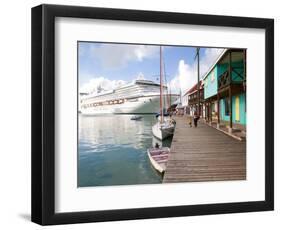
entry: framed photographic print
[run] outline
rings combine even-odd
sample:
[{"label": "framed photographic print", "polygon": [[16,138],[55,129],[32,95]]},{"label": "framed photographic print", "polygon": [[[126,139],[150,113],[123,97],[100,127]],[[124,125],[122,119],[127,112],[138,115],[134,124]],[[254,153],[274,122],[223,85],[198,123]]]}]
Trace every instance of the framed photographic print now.
[{"label": "framed photographic print", "polygon": [[191,14],[85,7],[48,5],[32,7],[32,221],[42,225],[170,217],[273,210],[274,201],[274,20],[268,19]]}]

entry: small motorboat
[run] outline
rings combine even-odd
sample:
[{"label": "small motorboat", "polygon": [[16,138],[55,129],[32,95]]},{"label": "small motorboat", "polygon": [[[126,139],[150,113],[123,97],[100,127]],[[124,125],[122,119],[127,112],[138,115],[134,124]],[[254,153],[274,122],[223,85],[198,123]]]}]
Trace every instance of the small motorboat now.
[{"label": "small motorboat", "polygon": [[130,118],[132,119],[130,120],[136,120],[137,121],[142,119],[142,116],[134,116]]},{"label": "small motorboat", "polygon": [[164,147],[160,148],[149,148],[147,151],[147,153],[151,163],[155,170],[156,170],[160,173],[164,173],[166,169],[166,167],[168,160],[168,154],[170,153],[170,149],[167,147]]}]

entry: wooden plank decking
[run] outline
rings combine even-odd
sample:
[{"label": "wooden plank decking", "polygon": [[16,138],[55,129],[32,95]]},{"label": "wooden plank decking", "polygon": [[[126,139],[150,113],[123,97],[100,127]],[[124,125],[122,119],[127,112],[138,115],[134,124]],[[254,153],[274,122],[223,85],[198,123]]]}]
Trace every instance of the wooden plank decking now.
[{"label": "wooden plank decking", "polygon": [[199,123],[197,128],[194,127],[190,128],[186,117],[176,117],[176,122],[177,122],[170,153],[165,174],[164,173],[163,183],[181,182],[202,181],[234,180],[246,180],[246,141],[239,141],[203,123]]}]

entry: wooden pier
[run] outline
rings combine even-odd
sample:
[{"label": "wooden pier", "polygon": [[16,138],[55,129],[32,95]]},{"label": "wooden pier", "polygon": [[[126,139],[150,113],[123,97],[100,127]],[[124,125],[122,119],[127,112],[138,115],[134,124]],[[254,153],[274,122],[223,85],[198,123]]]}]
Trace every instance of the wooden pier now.
[{"label": "wooden pier", "polygon": [[174,117],[177,123],[172,143],[171,150],[168,160],[166,171],[163,179],[163,183],[184,182],[207,181],[232,180],[246,180],[246,142],[237,140],[199,121],[198,127],[189,128],[187,117]]}]

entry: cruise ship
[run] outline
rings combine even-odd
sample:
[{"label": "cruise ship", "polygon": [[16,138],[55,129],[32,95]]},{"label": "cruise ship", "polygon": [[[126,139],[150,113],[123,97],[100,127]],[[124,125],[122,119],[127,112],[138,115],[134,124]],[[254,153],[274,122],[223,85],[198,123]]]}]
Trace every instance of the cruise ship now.
[{"label": "cruise ship", "polygon": [[[79,106],[80,112],[83,114],[143,114],[149,114],[158,113],[160,110],[160,85],[152,81],[148,80],[136,80],[130,83],[119,87],[113,90],[107,91],[101,91],[97,93],[85,95],[81,96],[79,100],[80,105]],[[163,89],[164,93],[163,96],[165,104],[173,103],[180,95],[174,94],[167,94],[167,87],[163,85]]]}]

